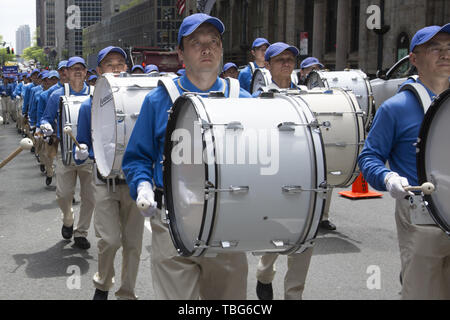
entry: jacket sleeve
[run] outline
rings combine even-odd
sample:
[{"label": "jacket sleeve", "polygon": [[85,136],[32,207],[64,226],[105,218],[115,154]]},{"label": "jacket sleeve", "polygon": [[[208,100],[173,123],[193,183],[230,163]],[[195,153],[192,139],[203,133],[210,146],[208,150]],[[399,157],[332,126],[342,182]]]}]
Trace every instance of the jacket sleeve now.
[{"label": "jacket sleeve", "polygon": [[[77,129],[77,133],[76,140],[81,144],[85,144],[88,146],[89,154],[89,158],[94,159],[94,155],[92,146],[91,131],[91,115],[90,117],[91,108],[90,99],[88,99],[81,105],[78,116]],[[75,159],[76,164],[79,165],[84,164],[85,160],[82,161]],[[73,149],[73,154],[75,154],[76,147],[74,144]]]}]

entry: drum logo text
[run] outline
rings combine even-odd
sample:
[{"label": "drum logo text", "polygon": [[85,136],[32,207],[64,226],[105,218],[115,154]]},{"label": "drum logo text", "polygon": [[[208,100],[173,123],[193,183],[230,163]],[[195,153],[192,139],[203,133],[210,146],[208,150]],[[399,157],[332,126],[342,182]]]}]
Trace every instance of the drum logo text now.
[{"label": "drum logo text", "polygon": [[102,107],[110,102],[113,98],[113,96],[111,92],[110,94],[109,94],[101,99],[100,102],[100,107]]}]

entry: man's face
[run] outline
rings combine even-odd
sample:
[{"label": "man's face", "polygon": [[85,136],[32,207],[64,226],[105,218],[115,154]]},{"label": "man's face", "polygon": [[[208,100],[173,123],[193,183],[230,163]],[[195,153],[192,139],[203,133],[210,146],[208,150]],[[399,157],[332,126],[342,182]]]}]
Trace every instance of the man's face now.
[{"label": "man's face", "polygon": [[416,47],[410,55],[410,61],[418,70],[420,74],[443,78],[450,78],[450,34],[446,33],[439,33],[425,44]]},{"label": "man's face", "polygon": [[143,72],[142,70],[138,68],[136,69],[131,73],[134,74],[144,74],[144,70]]},{"label": "man's face", "polygon": [[295,64],[296,60],[294,55],[290,50],[285,50],[280,54],[270,59],[270,61],[266,63],[266,68],[270,71],[271,75],[275,82],[279,79],[288,80],[286,79],[291,79],[291,75],[294,69]]},{"label": "man's face", "polygon": [[58,71],[60,78],[60,82],[63,83],[67,83],[68,81],[68,73],[67,68],[63,68],[59,70]]},{"label": "man's face", "polygon": [[252,51],[253,57],[254,55],[255,60],[262,61],[264,61],[265,57],[265,53],[268,47],[269,46],[265,44],[261,46],[253,49]]},{"label": "man's face", "polygon": [[212,25],[208,23],[204,23],[192,34],[182,39],[184,47],[184,51],[178,49],[179,58],[186,66],[186,70],[189,72],[216,72],[218,75],[223,52],[222,43],[218,30]]},{"label": "man's face", "polygon": [[35,85],[36,83],[37,78],[38,80],[38,75],[39,74],[35,73],[31,76],[31,80]]},{"label": "man's face", "polygon": [[53,86],[57,83],[59,79],[55,77],[51,77],[53,78],[49,78],[48,81],[49,88]]},{"label": "man's face", "polygon": [[233,78],[238,79],[239,73],[237,69],[233,67],[230,68],[226,71],[223,73],[223,77],[225,78],[229,77]]},{"label": "man's face", "polygon": [[311,66],[303,69],[301,69],[301,77],[306,78],[309,74],[311,72],[316,70],[320,70],[320,66],[316,64],[316,65]]},{"label": "man's face", "polygon": [[85,66],[79,63],[78,63],[68,68],[69,80],[72,82],[82,82],[84,81],[86,76],[87,70]]},{"label": "man's face", "polygon": [[122,55],[116,52],[112,52],[107,55],[102,61],[99,66],[97,70],[99,74],[110,73],[118,73],[125,72],[127,71],[127,67],[125,59]]}]

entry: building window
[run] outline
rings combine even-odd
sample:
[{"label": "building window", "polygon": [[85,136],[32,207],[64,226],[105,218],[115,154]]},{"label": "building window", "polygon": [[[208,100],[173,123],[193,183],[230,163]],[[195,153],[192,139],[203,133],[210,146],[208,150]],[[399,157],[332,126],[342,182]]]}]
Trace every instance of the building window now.
[{"label": "building window", "polygon": [[336,40],[337,18],[337,7],[338,1],[334,0],[327,0],[326,19],[326,40],[325,49],[327,53],[336,51]]},{"label": "building window", "polygon": [[360,0],[352,0],[351,9],[352,18],[351,27],[351,52],[355,52],[359,50],[359,33],[360,27],[359,29],[360,17]]}]

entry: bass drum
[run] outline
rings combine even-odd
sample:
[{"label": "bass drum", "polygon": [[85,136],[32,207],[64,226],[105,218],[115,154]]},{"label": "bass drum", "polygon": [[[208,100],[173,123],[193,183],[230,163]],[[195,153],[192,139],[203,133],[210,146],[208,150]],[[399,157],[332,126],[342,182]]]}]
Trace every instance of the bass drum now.
[{"label": "bass drum", "polygon": [[75,161],[73,158],[73,148],[74,142],[70,136],[64,132],[64,128],[69,126],[72,130],[72,134],[75,138],[77,135],[77,124],[79,111],[81,106],[83,102],[90,98],[90,95],[78,96],[62,96],[60,99],[59,126],[60,124],[59,131],[62,138],[60,142],[61,150],[62,161],[65,166],[75,165]]},{"label": "bass drum", "polygon": [[[272,82],[272,78],[270,72],[270,71],[265,68],[259,68],[257,69],[256,69],[253,75],[250,88],[251,88],[251,93],[253,93],[257,92],[260,88],[269,86]],[[293,71],[291,75],[291,82],[295,84],[295,85],[299,85],[299,81],[298,76],[296,71]]]},{"label": "bass drum", "polygon": [[309,73],[306,80],[306,85],[308,89],[319,88],[340,88],[353,91],[357,99],[360,108],[364,113],[364,125],[367,131],[369,129],[375,113],[374,98],[371,85],[370,84],[368,76],[360,70],[352,69],[347,69],[343,71],[326,71],[316,70]]},{"label": "bass drum", "polygon": [[[192,94],[187,94],[176,101],[171,110],[166,132],[163,175],[165,200],[170,233],[179,254],[183,256],[201,256],[207,253],[240,252],[274,252],[285,254],[302,251],[311,244],[315,238],[323,210],[326,190],[324,153],[320,131],[307,125],[314,121],[313,113],[288,96],[274,95],[268,98],[247,99],[210,97],[205,98]],[[294,126],[288,124],[295,120],[298,125]]]},{"label": "bass drum", "polygon": [[359,107],[358,103],[354,94],[350,91],[338,88],[330,89],[322,89],[318,88],[296,95],[296,98],[312,110],[319,123],[325,123],[329,125],[321,127],[325,149],[327,173],[327,185],[334,187],[347,187],[353,183],[359,174],[357,159],[364,145],[365,138],[365,134],[363,122],[363,113]]},{"label": "bass drum", "polygon": [[450,89],[437,97],[432,104],[425,115],[420,132],[418,140],[417,166],[419,186],[426,182],[430,182],[434,184],[436,190],[430,195],[424,195],[425,203],[431,216],[436,223],[446,234],[450,236],[450,165],[448,161],[450,158],[450,146],[448,138],[450,134],[449,126],[450,116]]},{"label": "bass drum", "polygon": [[97,81],[92,103],[92,137],[93,147],[97,169],[103,178],[110,178],[118,176],[123,177],[121,166],[126,147],[141,109],[145,97],[150,91],[158,86],[158,82],[162,77],[175,78],[175,76],[171,74],[154,76],[150,75],[131,75],[124,73],[120,74],[105,74],[100,78]]}]

